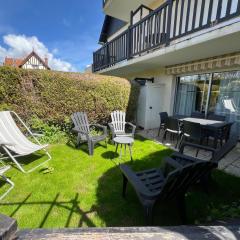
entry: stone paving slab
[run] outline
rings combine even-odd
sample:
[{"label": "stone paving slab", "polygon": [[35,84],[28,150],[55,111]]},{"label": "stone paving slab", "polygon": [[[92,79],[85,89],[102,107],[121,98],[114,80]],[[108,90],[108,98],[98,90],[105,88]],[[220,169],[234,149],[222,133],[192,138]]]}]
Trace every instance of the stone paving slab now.
[{"label": "stone paving slab", "polygon": [[73,240],[77,239],[82,240],[206,240],[235,240],[240,239],[240,226],[238,223],[237,225],[215,226],[188,226],[166,227],[150,227],[128,228],[92,228],[70,229],[48,230],[41,229],[18,231],[18,239],[21,240],[48,240],[52,239],[61,240]]},{"label": "stone paving slab", "polygon": [[[235,176],[240,177],[240,144],[239,142],[236,148],[235,148],[226,156],[219,162],[219,169],[224,171]],[[158,132],[158,129],[152,129],[150,130],[146,130],[138,131],[138,134],[146,138],[151,139],[155,141],[160,144],[166,145],[166,146],[171,148],[176,151],[178,151],[179,150],[175,148],[176,142],[177,141],[173,141],[168,138],[166,140],[163,144],[162,141],[162,130],[160,136],[157,136]],[[198,158],[205,160],[209,160],[211,158],[211,154],[205,151],[200,150],[199,153]],[[188,148],[187,150],[187,147],[185,152],[186,154],[194,157],[196,152],[194,149]]]}]

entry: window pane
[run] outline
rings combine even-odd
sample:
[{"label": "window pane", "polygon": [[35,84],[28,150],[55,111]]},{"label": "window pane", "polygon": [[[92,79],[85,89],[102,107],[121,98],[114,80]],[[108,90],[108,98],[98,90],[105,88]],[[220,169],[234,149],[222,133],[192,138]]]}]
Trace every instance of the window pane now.
[{"label": "window pane", "polygon": [[180,77],[179,82],[176,101],[175,112],[176,114],[190,116],[192,112],[199,111],[197,112],[202,112],[204,113],[206,111],[207,97],[209,85],[209,81],[211,76],[210,74],[203,74],[201,75],[196,75]]},{"label": "window pane", "polygon": [[227,121],[235,122],[234,126],[232,127],[232,131],[236,133],[240,136],[240,71],[235,71],[231,72],[215,73],[213,76],[212,87],[209,106],[209,110],[215,113],[220,115],[224,115],[227,117]]}]

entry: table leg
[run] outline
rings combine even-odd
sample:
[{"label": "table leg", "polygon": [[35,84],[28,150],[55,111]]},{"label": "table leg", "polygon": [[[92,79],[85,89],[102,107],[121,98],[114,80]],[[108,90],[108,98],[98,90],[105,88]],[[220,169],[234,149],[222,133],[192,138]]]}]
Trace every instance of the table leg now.
[{"label": "table leg", "polygon": [[129,144],[129,149],[131,160],[132,161],[133,161],[132,154],[131,144]]},{"label": "table leg", "polygon": [[126,144],[124,144],[124,149],[125,147],[124,151],[125,157],[126,155]]},{"label": "table leg", "polygon": [[216,150],[217,146],[217,131],[215,129],[214,134],[214,147]]},{"label": "table leg", "polygon": [[116,143],[115,142],[116,146],[115,153],[117,153],[118,149],[118,145],[120,144]]},{"label": "table leg", "polygon": [[120,155],[120,160],[122,157],[122,145],[121,143]]}]

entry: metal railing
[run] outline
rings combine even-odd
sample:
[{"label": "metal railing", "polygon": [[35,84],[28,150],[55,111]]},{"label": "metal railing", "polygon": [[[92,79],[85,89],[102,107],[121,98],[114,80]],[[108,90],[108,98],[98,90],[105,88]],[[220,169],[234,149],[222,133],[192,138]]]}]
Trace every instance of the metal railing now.
[{"label": "metal railing", "polygon": [[130,59],[150,50],[156,48],[169,45],[173,40],[187,35],[213,26],[219,23],[230,19],[240,15],[240,0],[168,0],[162,5],[147,16],[135,24],[129,27],[128,30],[121,34],[111,41],[107,43],[93,54],[93,70],[98,71],[102,69],[110,67],[123,60]]}]

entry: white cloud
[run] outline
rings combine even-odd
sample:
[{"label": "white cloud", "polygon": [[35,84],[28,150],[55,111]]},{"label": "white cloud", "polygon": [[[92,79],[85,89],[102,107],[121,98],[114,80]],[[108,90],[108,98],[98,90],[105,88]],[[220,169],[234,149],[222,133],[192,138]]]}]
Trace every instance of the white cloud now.
[{"label": "white cloud", "polygon": [[0,62],[3,62],[6,56],[10,57],[19,58],[25,57],[27,55],[34,49],[38,55],[42,58],[47,57],[49,61],[49,65],[51,69],[55,70],[64,71],[76,71],[76,70],[72,65],[71,63],[67,62],[55,57],[56,56],[53,55],[57,53],[57,49],[54,49],[51,53],[49,50],[43,43],[39,41],[37,37],[33,36],[32,37],[28,37],[24,35],[18,35],[11,34],[3,36],[3,41],[6,45],[6,47],[4,47],[0,45]]}]

